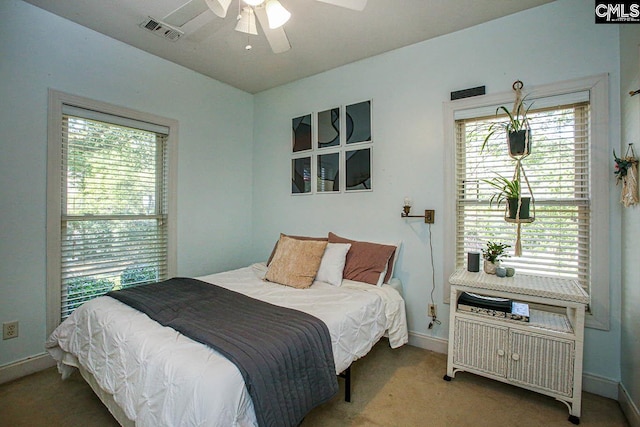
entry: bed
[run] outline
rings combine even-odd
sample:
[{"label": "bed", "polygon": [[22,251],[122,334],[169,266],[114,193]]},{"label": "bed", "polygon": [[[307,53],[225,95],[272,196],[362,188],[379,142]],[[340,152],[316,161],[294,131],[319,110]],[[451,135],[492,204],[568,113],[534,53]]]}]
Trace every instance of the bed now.
[{"label": "bed", "polygon": [[[234,364],[217,351],[191,339],[171,328],[162,326],[139,311],[109,296],[103,296],[86,303],[80,307],[54,331],[45,344],[47,350],[58,363],[58,368],[64,379],[77,368],[121,425],[145,426],[208,425],[223,426],[254,426],[258,424],[253,403],[240,372]],[[375,285],[342,277],[338,286],[316,279],[304,290],[265,280],[271,269],[264,262],[239,269],[196,278],[203,282],[216,285],[271,304],[308,313],[324,322],[329,331],[336,376],[347,371],[353,361],[365,356],[383,335],[387,336],[391,347],[396,348],[408,342],[405,308],[398,281],[389,279]]]}]

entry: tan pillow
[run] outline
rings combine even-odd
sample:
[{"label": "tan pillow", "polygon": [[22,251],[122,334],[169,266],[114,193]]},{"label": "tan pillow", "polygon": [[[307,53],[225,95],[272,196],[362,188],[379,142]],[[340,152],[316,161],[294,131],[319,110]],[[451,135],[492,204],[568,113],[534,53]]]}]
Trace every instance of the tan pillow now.
[{"label": "tan pillow", "polygon": [[343,277],[347,279],[378,285],[388,281],[386,275],[391,275],[393,260],[397,246],[380,244],[369,242],[355,241],[338,236],[330,232],[328,238],[329,243],[351,243],[351,248],[347,254]]},{"label": "tan pillow", "polygon": [[[303,236],[285,235],[285,236],[295,239],[300,240],[306,240],[325,241],[325,242],[329,239],[326,237],[313,237]],[[276,252],[277,246],[278,246],[278,242],[276,242],[268,260],[266,264],[268,266],[269,266]],[[281,233],[282,237],[284,234]]]},{"label": "tan pillow", "polygon": [[276,251],[265,276],[266,280],[300,289],[307,288],[311,286],[319,268],[327,243],[326,241],[304,240],[295,239],[282,234],[277,245]]}]

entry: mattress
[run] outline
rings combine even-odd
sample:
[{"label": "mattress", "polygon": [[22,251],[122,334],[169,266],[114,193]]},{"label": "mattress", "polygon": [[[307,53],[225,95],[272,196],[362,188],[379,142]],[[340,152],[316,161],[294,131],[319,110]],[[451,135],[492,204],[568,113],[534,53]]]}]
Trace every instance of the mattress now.
[{"label": "mattress", "polygon": [[[253,405],[240,373],[234,364],[212,349],[189,339],[172,329],[160,325],[143,314],[110,297],[99,297],[82,305],[52,333],[46,343],[47,349],[58,363],[58,368],[65,378],[76,367],[80,367],[94,378],[100,389],[111,397],[124,414],[138,426],[174,426],[178,425],[227,426],[255,426],[256,421]],[[365,355],[386,331],[392,348],[400,346],[408,341],[404,301],[396,290],[386,284],[381,287],[345,280],[339,288],[322,282],[314,282],[310,289],[302,290],[262,281],[266,268],[262,263],[240,269],[197,278],[270,303],[307,312],[324,321],[330,331],[337,374],[345,370],[352,362]]]}]

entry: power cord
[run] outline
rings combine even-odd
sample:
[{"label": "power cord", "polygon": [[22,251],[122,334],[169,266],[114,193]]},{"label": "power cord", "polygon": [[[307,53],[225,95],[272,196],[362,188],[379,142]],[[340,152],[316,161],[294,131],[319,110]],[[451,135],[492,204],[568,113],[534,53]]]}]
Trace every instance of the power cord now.
[{"label": "power cord", "polygon": [[[431,224],[428,224],[429,239],[430,253],[430,258],[432,273],[432,288],[430,294],[430,298],[431,304],[435,307],[434,297],[435,285],[435,274],[433,254],[432,236],[431,229]],[[432,319],[428,326],[428,329],[433,329],[434,324],[441,325],[441,322],[437,318],[435,311],[431,317]]]}]

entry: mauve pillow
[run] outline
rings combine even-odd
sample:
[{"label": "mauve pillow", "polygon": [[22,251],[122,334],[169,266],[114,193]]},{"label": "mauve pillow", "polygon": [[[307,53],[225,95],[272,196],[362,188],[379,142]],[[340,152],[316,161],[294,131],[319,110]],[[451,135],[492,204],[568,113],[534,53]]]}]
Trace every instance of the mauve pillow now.
[{"label": "mauve pillow", "polygon": [[[302,236],[286,235],[281,233],[280,236],[285,236],[293,239],[300,240],[306,240],[325,241],[325,242],[329,239],[326,237],[316,237]],[[266,264],[268,266],[269,266],[276,252],[277,247],[278,245],[278,241],[277,241],[274,246]]]},{"label": "mauve pillow", "polygon": [[363,282],[375,285],[380,285],[386,281],[386,275],[391,276],[393,261],[393,257],[396,250],[396,246],[367,242],[350,240],[336,235],[330,232],[328,238],[329,243],[351,243],[351,248],[347,254],[343,277],[347,279]]},{"label": "mauve pillow", "polygon": [[308,288],[312,284],[320,265],[327,243],[326,241],[300,240],[281,235],[277,248],[271,263],[265,276],[266,281],[273,282],[300,289]]}]

